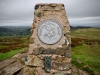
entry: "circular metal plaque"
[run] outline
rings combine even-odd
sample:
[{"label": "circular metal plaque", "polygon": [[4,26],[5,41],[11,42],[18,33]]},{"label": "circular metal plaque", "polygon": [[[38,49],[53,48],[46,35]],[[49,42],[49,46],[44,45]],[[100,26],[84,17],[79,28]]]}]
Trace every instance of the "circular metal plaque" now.
[{"label": "circular metal plaque", "polygon": [[47,20],[45,21],[39,26],[38,31],[38,36],[41,41],[47,44],[53,44],[59,41],[62,36],[62,28],[60,24],[53,20]]}]

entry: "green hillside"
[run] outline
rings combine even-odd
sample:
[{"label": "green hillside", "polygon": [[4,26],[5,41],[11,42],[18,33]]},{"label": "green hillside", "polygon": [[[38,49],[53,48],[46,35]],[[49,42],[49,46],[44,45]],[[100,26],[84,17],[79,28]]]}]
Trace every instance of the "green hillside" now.
[{"label": "green hillside", "polygon": [[16,37],[29,36],[30,34],[30,27],[28,26],[17,26],[19,27],[13,26],[3,26],[1,27],[0,28],[0,38],[4,38],[8,37],[13,38],[11,37]]},{"label": "green hillside", "polygon": [[100,29],[94,28],[85,28],[81,29],[76,29],[71,31],[72,40],[72,44],[75,44],[73,45],[72,46],[72,62],[73,66],[75,66],[88,72],[89,73],[91,74],[89,75],[95,75],[96,71],[97,72],[99,73],[98,75],[100,75],[100,34]]},{"label": "green hillside", "polygon": [[82,29],[76,29],[71,31],[71,37],[74,38],[78,38],[76,37],[80,38],[93,39],[93,40],[100,39],[100,29],[94,28],[84,28]]}]

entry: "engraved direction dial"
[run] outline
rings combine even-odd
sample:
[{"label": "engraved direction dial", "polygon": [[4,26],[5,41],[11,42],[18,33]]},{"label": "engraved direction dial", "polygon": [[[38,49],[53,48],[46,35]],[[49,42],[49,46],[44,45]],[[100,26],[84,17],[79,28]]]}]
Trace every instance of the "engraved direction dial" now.
[{"label": "engraved direction dial", "polygon": [[43,22],[42,23],[39,27],[38,30],[38,36],[41,41],[47,44],[52,44],[56,43],[61,39],[62,35],[62,28],[60,24],[53,20],[47,20]]}]

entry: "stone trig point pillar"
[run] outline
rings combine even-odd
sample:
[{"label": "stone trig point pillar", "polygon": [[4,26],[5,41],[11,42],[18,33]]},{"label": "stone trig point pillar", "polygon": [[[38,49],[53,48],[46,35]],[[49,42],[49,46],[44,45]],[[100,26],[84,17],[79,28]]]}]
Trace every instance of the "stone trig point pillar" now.
[{"label": "stone trig point pillar", "polygon": [[24,72],[26,72],[26,75],[71,75],[71,43],[70,31],[70,27],[68,19],[66,15],[66,10],[65,12],[64,4],[36,4],[34,14],[34,18],[31,29],[31,33],[29,49],[27,58],[25,59],[26,69],[25,67]]}]

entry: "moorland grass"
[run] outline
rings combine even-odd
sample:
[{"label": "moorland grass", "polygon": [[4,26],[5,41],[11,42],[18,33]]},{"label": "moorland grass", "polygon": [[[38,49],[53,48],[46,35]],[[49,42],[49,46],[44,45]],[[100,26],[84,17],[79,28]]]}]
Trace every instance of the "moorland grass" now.
[{"label": "moorland grass", "polygon": [[[72,63],[74,66],[78,66],[77,67],[87,71],[88,72],[92,75],[93,75],[94,71],[100,72],[100,52],[99,48],[100,50],[100,45],[96,44],[92,45],[88,45],[84,44],[83,45],[74,47],[72,49]],[[92,69],[86,68],[83,67],[86,66],[87,65]],[[76,60],[80,60],[82,62],[80,63],[76,62]]]},{"label": "moorland grass", "polygon": [[84,29],[80,29],[72,30],[71,33],[71,37],[74,38],[81,38],[88,39],[86,38],[93,40],[91,39],[96,40],[98,40],[99,39],[100,41],[100,29],[92,28],[82,28]]},{"label": "moorland grass", "polygon": [[[87,72],[91,74],[89,75],[94,75],[94,71],[95,71],[100,73],[100,43],[93,43],[90,45],[83,44],[85,43],[83,42],[82,44],[74,47],[72,47],[72,65],[84,70],[84,71],[88,71]],[[100,40],[100,29],[92,28],[85,28],[81,29],[76,29],[71,31],[71,37],[74,38],[80,38],[92,40],[94,41],[95,40]],[[77,60],[81,61],[81,63],[78,63]],[[85,67],[86,66],[88,67]]]},{"label": "moorland grass", "polygon": [[26,50],[26,48],[21,48],[19,49],[11,50],[11,51],[4,53],[0,53],[0,61],[10,58],[16,54],[24,50]]}]

